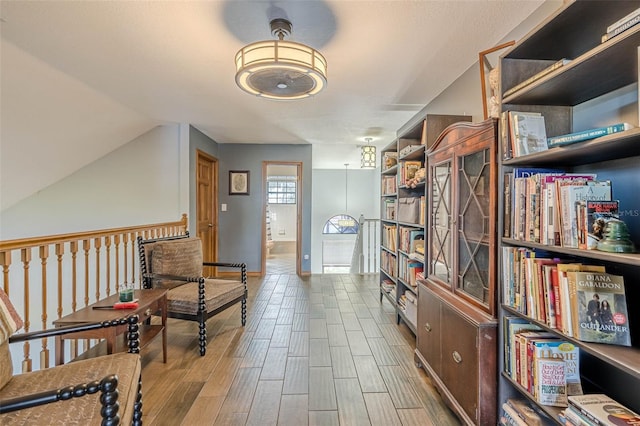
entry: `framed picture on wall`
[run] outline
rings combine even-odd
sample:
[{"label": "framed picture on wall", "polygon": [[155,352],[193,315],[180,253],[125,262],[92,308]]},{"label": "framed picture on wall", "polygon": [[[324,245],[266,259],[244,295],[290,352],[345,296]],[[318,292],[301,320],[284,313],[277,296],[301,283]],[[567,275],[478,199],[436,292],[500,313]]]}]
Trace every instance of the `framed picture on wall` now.
[{"label": "framed picture on wall", "polygon": [[229,171],[229,195],[249,195],[249,171]]},{"label": "framed picture on wall", "polygon": [[515,44],[515,41],[511,41],[480,52],[479,53],[479,63],[481,83],[481,88],[483,104],[484,119],[491,117],[497,118],[499,116],[500,88],[500,78],[499,63],[500,55],[503,50]]}]

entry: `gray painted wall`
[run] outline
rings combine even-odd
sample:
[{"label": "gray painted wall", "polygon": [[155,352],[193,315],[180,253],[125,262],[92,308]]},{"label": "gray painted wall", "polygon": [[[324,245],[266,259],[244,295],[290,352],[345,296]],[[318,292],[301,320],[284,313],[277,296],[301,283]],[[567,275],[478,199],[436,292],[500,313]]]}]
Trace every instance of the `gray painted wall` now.
[{"label": "gray painted wall", "polygon": [[[219,172],[219,204],[227,204],[227,211],[222,212],[219,205],[219,261],[241,261],[246,263],[248,272],[256,272],[261,270],[262,212],[262,202],[265,196],[262,180],[262,161],[302,162],[302,225],[301,240],[302,254],[310,255],[311,249],[312,173],[311,175],[312,159],[311,145],[271,145],[249,144],[218,144],[220,165]],[[228,174],[229,170],[248,170],[250,174],[249,187],[249,195],[228,195]],[[302,259],[301,270],[307,273],[311,271],[311,259]]]}]

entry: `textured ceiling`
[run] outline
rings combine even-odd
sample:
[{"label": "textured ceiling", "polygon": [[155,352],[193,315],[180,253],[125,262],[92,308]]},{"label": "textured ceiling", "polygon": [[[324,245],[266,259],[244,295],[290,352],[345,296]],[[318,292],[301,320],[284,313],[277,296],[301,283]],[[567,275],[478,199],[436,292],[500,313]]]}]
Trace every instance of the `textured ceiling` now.
[{"label": "textured ceiling", "polygon": [[[332,146],[342,145],[342,151],[357,155],[357,148],[369,135],[380,147],[393,139],[397,129],[477,61],[477,53],[494,45],[542,4],[542,0],[394,1],[1,1],[0,8],[2,43],[2,180],[14,175],[24,151],[42,168],[42,175],[25,177],[26,192],[39,190],[161,123],[190,123],[219,143],[303,143]],[[234,54],[246,43],[271,38],[268,22],[272,17],[287,17],[294,24],[290,39],[319,49],[328,61],[328,88],[316,97],[289,103],[255,98],[241,91],[235,84]],[[326,167],[344,168],[345,158],[328,159]],[[5,207],[21,195],[4,192],[2,203]]]}]

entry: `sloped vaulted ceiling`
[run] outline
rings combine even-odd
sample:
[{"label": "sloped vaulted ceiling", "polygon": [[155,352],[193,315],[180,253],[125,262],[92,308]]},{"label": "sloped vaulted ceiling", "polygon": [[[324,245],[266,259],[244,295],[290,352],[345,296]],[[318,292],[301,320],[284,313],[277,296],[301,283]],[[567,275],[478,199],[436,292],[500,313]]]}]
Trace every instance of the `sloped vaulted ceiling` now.
[{"label": "sloped vaulted ceiling", "polygon": [[[253,143],[362,144],[365,136],[374,136],[374,143],[385,144],[392,140],[397,129],[477,61],[477,52],[494,45],[542,4],[543,0],[378,1],[374,0],[278,1],[21,1],[4,0],[0,3],[1,53],[1,119],[0,200],[2,209],[62,178],[161,123],[190,123],[220,143]],[[277,15],[288,17],[294,25],[290,39],[318,48],[328,60],[328,88],[317,97],[294,102],[278,102],[251,97],[235,86],[234,55],[245,43],[271,38],[268,21]],[[344,159],[339,158],[335,167],[343,167]],[[30,174],[20,172],[30,166]]]}]

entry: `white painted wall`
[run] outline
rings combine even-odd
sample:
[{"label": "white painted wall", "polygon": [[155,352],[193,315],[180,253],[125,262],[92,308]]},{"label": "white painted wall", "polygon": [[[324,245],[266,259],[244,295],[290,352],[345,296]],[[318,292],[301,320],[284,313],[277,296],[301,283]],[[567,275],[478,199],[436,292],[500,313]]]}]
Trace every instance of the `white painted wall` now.
[{"label": "white painted wall", "polygon": [[185,147],[180,144],[178,124],[157,127],[63,179],[51,185],[0,213],[0,239],[4,240],[29,237],[171,221],[178,220],[188,209],[181,194],[189,190],[187,181],[181,178],[180,165],[185,162],[178,160],[188,154]]},{"label": "white painted wall", "polygon": [[270,204],[269,208],[271,215],[271,232],[273,241],[296,241],[296,224],[297,206],[289,204]]},{"label": "white painted wall", "polygon": [[313,187],[312,198],[311,254],[311,273],[322,273],[322,244],[323,238],[340,239],[354,239],[354,236],[322,236],[322,230],[325,222],[334,215],[346,213],[357,220],[362,213],[367,218],[379,218],[380,169],[347,169],[347,186],[346,191],[347,199],[345,212],[345,170],[315,169],[312,172]]}]

